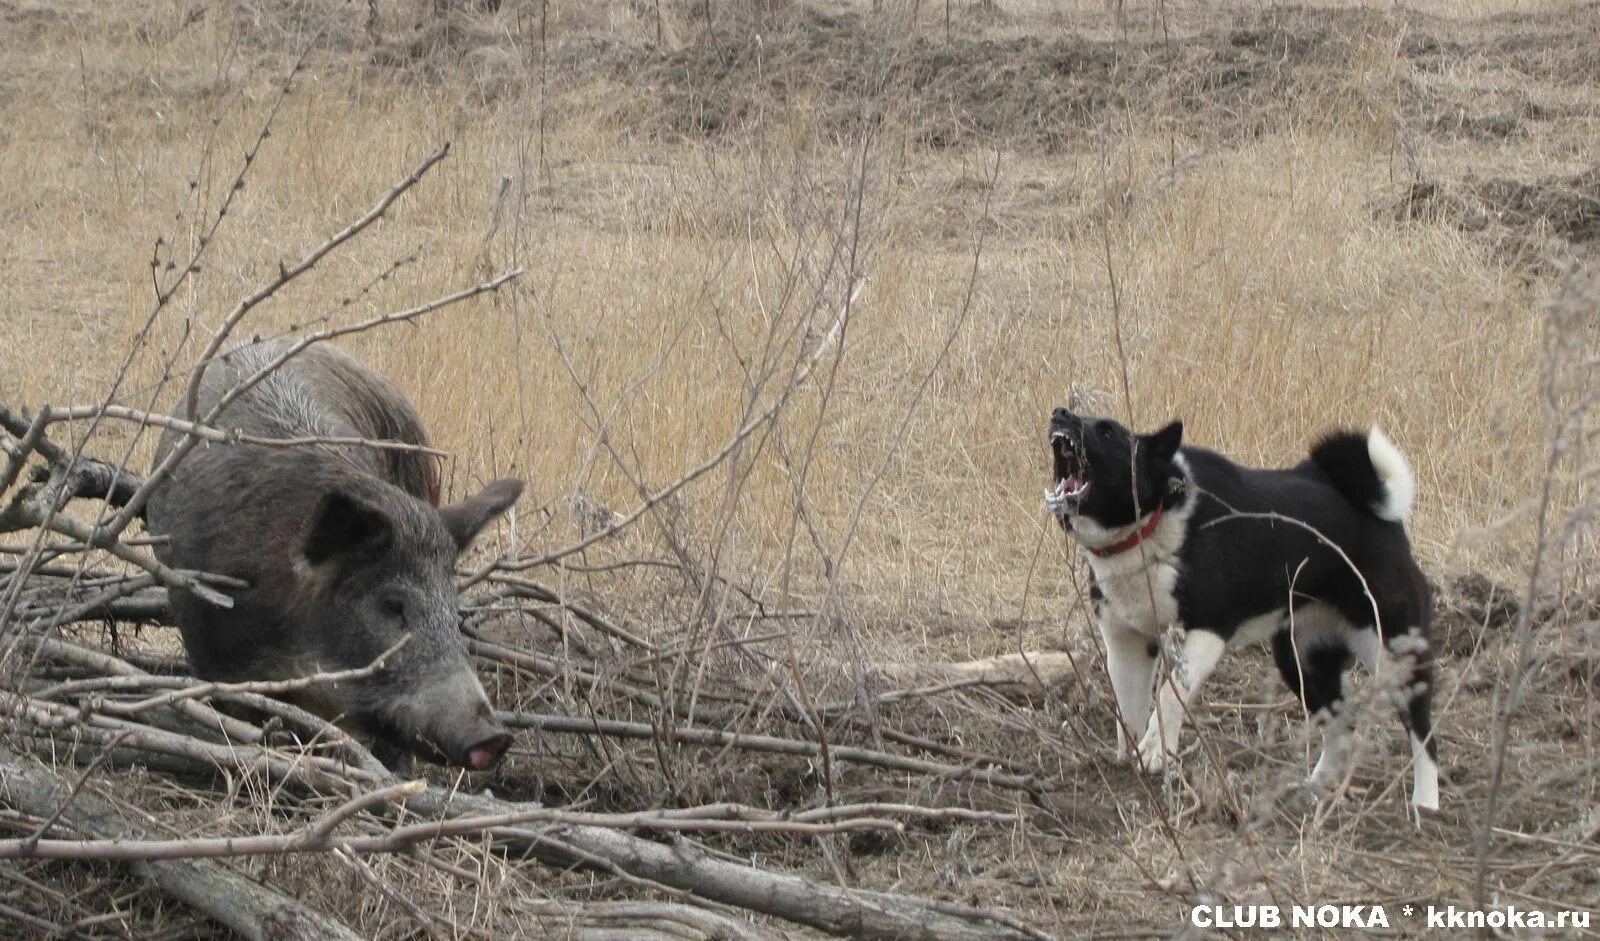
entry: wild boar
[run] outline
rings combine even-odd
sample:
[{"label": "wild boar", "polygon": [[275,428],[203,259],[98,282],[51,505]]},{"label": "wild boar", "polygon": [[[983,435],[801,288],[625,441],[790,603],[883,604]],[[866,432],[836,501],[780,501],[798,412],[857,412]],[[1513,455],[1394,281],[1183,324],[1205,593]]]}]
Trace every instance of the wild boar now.
[{"label": "wild boar", "polygon": [[[459,631],[454,562],[482,529],[514,503],[524,486],[520,480],[500,479],[461,502],[438,508],[438,477],[432,457],[421,452],[353,444],[271,445],[242,442],[201,444],[187,455],[147,504],[147,529],[162,538],[156,553],[167,565],[234,576],[250,586],[233,592],[233,608],[217,607],[187,592],[173,591],[172,602],[189,661],[199,677],[225,681],[274,680],[367,666],[408,634],[409,639],[381,670],[365,679],[315,685],[286,697],[372,741],[375,754],[391,763],[410,755],[480,770],[494,766],[512,739],[494,719],[489,701],[469,661]],[[427,445],[421,420],[404,395],[384,377],[328,344],[309,346],[225,405],[215,424],[256,438],[381,439]],[[243,344],[213,362],[204,374],[198,402],[201,415],[289,348],[287,340]],[[183,436],[169,430],[159,443],[158,464]]]}]

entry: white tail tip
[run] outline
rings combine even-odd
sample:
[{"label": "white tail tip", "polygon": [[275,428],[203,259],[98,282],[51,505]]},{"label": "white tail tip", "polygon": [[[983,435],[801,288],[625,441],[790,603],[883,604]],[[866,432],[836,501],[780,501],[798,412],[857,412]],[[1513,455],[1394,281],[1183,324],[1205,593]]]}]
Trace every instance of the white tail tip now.
[{"label": "white tail tip", "polygon": [[1373,508],[1373,512],[1382,519],[1400,523],[1408,517],[1413,507],[1415,498],[1415,477],[1408,463],[1397,447],[1388,439],[1378,427],[1373,426],[1367,440],[1369,457],[1378,476],[1384,487],[1384,494]]}]

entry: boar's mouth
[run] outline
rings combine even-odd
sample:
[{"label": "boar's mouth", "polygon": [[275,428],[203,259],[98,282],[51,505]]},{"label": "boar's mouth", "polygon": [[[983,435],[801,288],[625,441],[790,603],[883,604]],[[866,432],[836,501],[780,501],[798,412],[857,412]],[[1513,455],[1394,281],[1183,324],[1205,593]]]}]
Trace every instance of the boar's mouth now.
[{"label": "boar's mouth", "polygon": [[476,771],[486,771],[496,767],[514,740],[511,733],[488,722],[482,722],[474,735],[463,739],[463,743],[449,745],[423,733],[405,731],[391,722],[373,717],[376,721],[369,722],[375,736],[401,751],[408,751],[431,763],[446,766],[462,767]]},{"label": "boar's mouth", "polygon": [[509,732],[498,732],[467,748],[465,766],[478,771],[486,771],[497,765],[511,744],[512,736]]}]

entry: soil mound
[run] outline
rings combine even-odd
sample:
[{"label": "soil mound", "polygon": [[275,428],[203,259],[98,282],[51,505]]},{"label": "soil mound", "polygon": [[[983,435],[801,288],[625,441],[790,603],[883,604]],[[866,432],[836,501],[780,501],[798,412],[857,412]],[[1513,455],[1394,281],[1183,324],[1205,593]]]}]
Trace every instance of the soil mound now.
[{"label": "soil mound", "polygon": [[1533,181],[1504,178],[1455,182],[1421,181],[1411,184],[1391,210],[1396,219],[1446,224],[1491,237],[1502,252],[1524,259],[1542,260],[1550,255],[1550,241],[1555,238],[1567,248],[1588,247],[1600,242],[1600,164],[1578,174],[1547,176]]}]

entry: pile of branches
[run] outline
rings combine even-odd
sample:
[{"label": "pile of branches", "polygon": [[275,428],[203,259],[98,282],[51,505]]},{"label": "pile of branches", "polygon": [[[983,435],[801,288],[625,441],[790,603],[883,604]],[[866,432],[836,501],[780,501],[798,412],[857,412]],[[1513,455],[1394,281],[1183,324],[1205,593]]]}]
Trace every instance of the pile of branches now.
[{"label": "pile of branches", "polygon": [[[93,495],[126,508],[146,482],[109,464],[69,454],[39,431],[69,409],[26,414],[0,408],[7,457],[4,531],[34,536],[31,546],[9,548],[3,579],[8,684],[0,690],[0,803],[16,836],[0,840],[0,858],[120,861],[170,895],[251,938],[357,938],[351,929],[286,892],[211,861],[221,857],[332,854],[360,873],[425,927],[437,920],[376,879],[364,855],[421,852],[442,842],[481,838],[501,852],[563,869],[591,869],[680,902],[637,902],[555,906],[543,915],[564,926],[627,925],[635,938],[761,936],[755,925],[733,926],[727,908],[756,912],[852,937],[1027,938],[1043,936],[998,912],[886,893],[854,890],[736,861],[692,841],[694,835],[733,833],[811,838],[864,831],[900,831],[923,822],[1013,823],[1012,813],[874,801],[777,810],[728,802],[607,814],[504,800],[395,776],[341,729],[274,697],[307,685],[357,679],[382,665],[277,682],[215,684],[186,676],[182,660],[144,656],[95,643],[66,628],[83,621],[170,625],[165,589],[175,584],[221,594],[229,580],[165,568],[136,540],[115,539],[64,514],[70,499]],[[1024,792],[1037,791],[1040,781],[1000,760],[959,754],[956,761],[804,739],[736,732],[697,722],[729,717],[680,706],[685,724],[676,727],[598,717],[506,712],[498,717],[509,726],[544,732],[797,756]],[[469,646],[485,667],[544,677],[577,677],[654,708],[663,706],[658,692],[596,661],[582,662],[600,645],[571,631],[578,661],[496,643],[472,625],[513,602],[529,617],[547,621],[554,606],[646,658],[678,657],[523,574],[529,559],[503,559],[468,577],[488,586],[467,605]],[[184,832],[94,791],[95,772],[120,766],[156,769],[189,782],[236,776],[261,783],[294,807],[295,826],[256,834]],[[127,565],[116,569],[54,564],[92,547]],[[71,929],[13,909],[0,913],[49,931]],[[930,690],[883,693],[884,702]],[[928,751],[957,751],[925,741]]]},{"label": "pile of branches", "polygon": [[[1042,936],[997,912],[903,896],[850,889],[736,861],[693,842],[694,835],[733,833],[811,838],[864,831],[898,831],[925,821],[1010,824],[1014,814],[883,801],[773,809],[726,802],[608,814],[503,800],[396,777],[342,730],[273,697],[301,686],[359,678],[381,665],[284,682],[212,684],[184,675],[182,661],[142,658],[61,630],[80,621],[170,625],[164,590],[176,584],[222,594],[229,581],[164,567],[141,547],[66,517],[67,501],[93,494],[126,507],[145,484],[124,470],[65,452],[39,431],[63,411],[0,412],[8,463],[4,531],[30,533],[34,542],[4,564],[7,675],[19,679],[0,690],[0,803],[15,814],[6,822],[19,835],[0,840],[0,859],[118,860],[167,893],[250,937],[358,937],[350,928],[281,890],[211,861],[219,857],[332,854],[385,890],[362,858],[368,854],[419,853],[440,842],[482,838],[500,852],[563,868],[593,869],[668,898],[688,900],[555,906],[546,916],[565,926],[627,925],[635,937],[759,937],[763,931],[741,922],[735,931],[727,908],[742,909],[854,937],[997,938]],[[531,618],[550,621],[553,606],[645,658],[678,657],[524,574],[528,560],[509,558],[471,576],[485,586],[467,606],[469,646],[485,667],[541,677],[580,678],[652,707],[661,707],[660,693],[593,660],[596,639],[569,632],[578,661],[500,644],[472,625],[512,604]],[[506,711],[499,718],[509,726],[552,733],[791,755],[1026,791],[1038,782],[989,762],[943,760],[810,740],[730,731],[696,721],[728,717],[685,708],[682,725]],[[85,786],[103,766],[155,768],[189,781],[236,776],[264,784],[295,805],[296,825],[276,832],[169,835],[175,830]],[[118,569],[54,565],[60,556],[101,548],[127,566]],[[387,895],[426,927],[436,919],[389,889]],[[21,911],[4,913],[39,928],[62,929]]]},{"label": "pile of branches", "polygon": [[[1013,917],[977,906],[856,888],[832,852],[836,879],[807,878],[771,861],[783,847],[931,827],[1008,827],[1045,785],[1040,769],[889,727],[879,713],[897,700],[920,700],[993,685],[984,675],[904,690],[856,686],[837,703],[804,693],[798,669],[785,681],[755,649],[778,632],[735,635],[729,615],[701,616],[689,641],[665,645],[541,575],[566,569],[588,549],[629,527],[730,456],[775,417],[838,340],[864,280],[853,266],[823,340],[799,353],[777,395],[759,397],[725,447],[663,488],[645,488],[633,513],[610,514],[576,543],[545,553],[495,558],[462,575],[464,634],[481,671],[494,680],[503,723],[543,742],[566,736],[599,760],[562,805],[469,792],[436,771],[435,780],[400,778],[345,731],[278,698],[302,686],[356,679],[383,665],[278,682],[208,683],[187,674],[166,594],[179,588],[226,607],[237,580],[164,566],[135,526],[150,494],[193,447],[241,440],[194,407],[200,375],[249,312],[371,225],[449,151],[435,150],[363,215],[237,303],[205,346],[175,415],[120,404],[115,386],[98,404],[27,409],[0,402],[0,679],[0,859],[118,866],[195,913],[251,939],[369,937],[374,904],[405,933],[441,937],[505,930],[556,937],[708,938],[785,936],[784,922],[847,937],[953,939],[1046,937]],[[676,753],[777,755],[815,770],[810,794],[769,805],[692,798],[664,772]],[[112,936],[127,914],[116,900],[98,912],[18,869],[0,900],[0,920],[59,935]],[[735,599],[749,624],[790,624],[817,612],[778,611],[668,537],[669,557],[617,563],[666,569],[693,589],[699,611],[731,610],[706,598]],[[178,432],[180,442],[147,477],[128,470],[132,449],[109,461],[84,453],[100,429],[116,423]],[[409,319],[503,288],[520,274],[515,269],[407,310],[303,333],[294,348]],[[192,258],[171,265],[136,345],[194,271],[267,134],[265,126]],[[914,796],[960,794],[960,801],[844,797],[836,788],[845,768],[862,768]],[[353,883],[368,903],[334,912],[304,885],[306,877]],[[589,793],[624,770],[637,779],[646,764],[657,777],[606,809]],[[712,650],[748,669],[717,676],[716,691],[678,678],[705,675]],[[506,620],[542,627],[560,651],[522,642],[532,630],[504,631]],[[428,873],[431,901],[396,883],[395,872]],[[508,764],[533,779],[550,770],[523,752]],[[502,768],[498,790],[518,789]],[[569,893],[539,888],[564,879]],[[525,710],[539,700],[562,708]],[[476,904],[494,886],[488,910]]]},{"label": "pile of branches", "polygon": [[[760,935],[750,924],[733,931],[721,906],[756,911],[850,937],[1039,937],[998,913],[907,897],[846,889],[730,860],[690,841],[694,833],[782,834],[807,838],[869,830],[898,831],[917,821],[1011,822],[1004,812],[877,802],[776,810],[729,803],[617,813],[585,812],[465,794],[418,780],[399,780],[341,730],[272,697],[303,685],[357,678],[373,668],[272,683],[209,684],[181,674],[183,663],[140,658],[82,640],[60,629],[81,620],[170,624],[163,587],[181,583],[225,592],[227,581],[166,569],[140,549],[71,520],[62,513],[69,498],[94,493],[120,500],[140,491],[142,481],[105,463],[73,457],[31,431],[50,422],[3,410],[8,457],[6,531],[57,534],[72,542],[42,540],[4,568],[8,674],[22,681],[1,690],[0,803],[17,814],[7,821],[21,835],[0,841],[0,858],[120,860],[170,894],[250,937],[357,937],[350,929],[281,891],[208,860],[218,857],[330,853],[368,875],[364,854],[413,852],[452,838],[485,837],[500,852],[527,856],[553,867],[594,869],[668,896],[719,904],[709,910],[675,902],[565,906],[548,913],[562,924],[624,924],[665,937]],[[154,768],[192,780],[224,774],[253,779],[292,797],[304,822],[278,833],[167,836],[169,829],[85,787],[104,765]],[[951,762],[815,741],[741,733],[692,723],[672,729],[631,721],[509,712],[499,717],[510,726],[560,733],[805,756],[1026,791],[1033,779],[984,764]],[[480,575],[488,588],[471,607],[504,609],[506,599],[530,599],[526,614],[548,620],[547,605],[562,606],[609,637],[658,659],[667,652],[516,571],[525,560],[502,560]],[[659,706],[658,695],[624,677],[601,680],[599,665],[584,666],[484,639],[468,620],[471,649],[485,663],[539,676],[579,676]],[[129,563],[126,570],[57,566],[51,561],[92,546]],[[12,910],[8,915],[41,928],[64,928]],[[246,722],[224,706],[268,717]],[[414,911],[424,926],[437,917]]]}]

